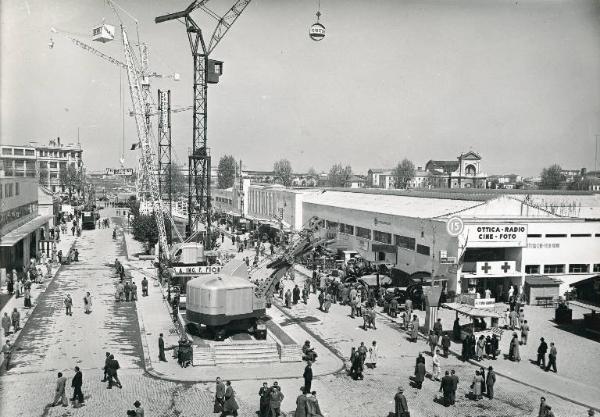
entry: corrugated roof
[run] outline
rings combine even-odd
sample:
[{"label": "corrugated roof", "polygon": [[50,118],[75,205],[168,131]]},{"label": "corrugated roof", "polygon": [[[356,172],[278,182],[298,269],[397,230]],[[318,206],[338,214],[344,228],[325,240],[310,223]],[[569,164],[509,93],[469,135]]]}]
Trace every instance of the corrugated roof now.
[{"label": "corrugated roof", "polygon": [[334,207],[407,217],[428,218],[432,218],[477,206],[482,203],[481,201],[461,200],[429,198],[384,194],[370,194],[358,192],[325,191],[321,194],[306,196],[304,202]]},{"label": "corrugated roof", "polygon": [[550,277],[545,275],[529,275],[525,277],[525,283],[529,285],[538,286],[559,286],[561,283],[561,281]]}]

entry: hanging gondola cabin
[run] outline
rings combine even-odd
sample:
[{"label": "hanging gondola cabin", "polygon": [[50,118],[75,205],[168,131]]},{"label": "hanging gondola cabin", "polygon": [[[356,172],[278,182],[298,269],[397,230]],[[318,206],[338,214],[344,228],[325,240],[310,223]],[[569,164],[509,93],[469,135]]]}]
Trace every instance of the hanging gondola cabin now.
[{"label": "hanging gondola cabin", "polygon": [[311,39],[315,41],[319,41],[323,39],[325,36],[325,28],[321,23],[317,22],[311,26],[311,27],[309,31],[309,35]]},{"label": "hanging gondola cabin", "polygon": [[93,41],[98,41],[104,43],[114,40],[115,34],[115,27],[111,25],[105,24],[103,23],[102,25],[98,26],[93,29],[93,38],[92,36]]}]

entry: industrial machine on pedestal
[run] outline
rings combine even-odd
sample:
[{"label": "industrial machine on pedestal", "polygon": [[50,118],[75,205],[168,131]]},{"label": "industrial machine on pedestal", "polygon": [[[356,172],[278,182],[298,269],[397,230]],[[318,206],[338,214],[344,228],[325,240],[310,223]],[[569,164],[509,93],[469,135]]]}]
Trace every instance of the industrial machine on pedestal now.
[{"label": "industrial machine on pedestal", "polygon": [[194,332],[199,332],[201,326],[205,326],[218,341],[224,339],[228,332],[245,331],[252,333],[264,330],[258,320],[266,315],[267,299],[271,297],[279,281],[297,261],[306,254],[319,247],[330,243],[317,233],[322,226],[322,221],[317,218],[313,218],[309,221],[308,226],[294,236],[289,246],[283,252],[265,260],[257,267],[250,270],[242,260],[234,259],[224,266],[219,273],[202,276],[189,281],[187,285],[187,299],[186,316],[188,329]]}]

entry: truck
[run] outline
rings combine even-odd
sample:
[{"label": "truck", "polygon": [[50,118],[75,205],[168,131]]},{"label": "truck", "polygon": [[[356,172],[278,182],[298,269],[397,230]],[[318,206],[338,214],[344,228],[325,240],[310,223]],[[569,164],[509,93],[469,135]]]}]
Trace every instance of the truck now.
[{"label": "truck", "polygon": [[97,216],[95,211],[83,211],[82,214],[81,226],[83,230],[86,230],[95,229],[96,225]]}]

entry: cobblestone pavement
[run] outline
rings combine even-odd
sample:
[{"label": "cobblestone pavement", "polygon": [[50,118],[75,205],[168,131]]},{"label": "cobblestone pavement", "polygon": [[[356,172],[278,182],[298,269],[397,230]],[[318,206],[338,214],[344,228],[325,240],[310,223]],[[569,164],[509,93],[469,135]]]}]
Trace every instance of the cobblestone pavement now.
[{"label": "cobblestone pavement", "polygon": [[[19,342],[19,350],[15,354],[15,366],[0,378],[0,416],[122,416],[136,399],[144,404],[147,416],[212,416],[213,384],[170,382],[149,377],[144,373],[135,303],[114,303],[114,285],[116,278],[105,264],[124,254],[123,249],[112,240],[109,229],[88,232],[78,244],[82,261],[61,271],[46,293],[40,297],[39,303]],[[585,409],[522,384],[503,378],[498,378],[496,399],[474,402],[466,398],[474,367],[453,357],[443,360],[442,369],[455,369],[461,379],[456,406],[447,408],[433,401],[438,395],[439,383],[427,380],[421,390],[410,387],[409,380],[417,353],[426,349],[425,342],[409,343],[396,324],[378,317],[378,330],[366,332],[358,327],[362,320],[348,318],[348,307],[334,305],[328,315],[318,311],[316,297],[312,295],[307,306],[300,304],[287,311],[290,323],[300,323],[343,355],[349,355],[350,347],[376,340],[380,343],[380,357],[377,368],[366,370],[364,381],[354,381],[343,372],[316,378],[313,383],[326,417],[347,416],[368,417],[387,416],[393,409],[393,396],[398,385],[404,386],[412,416],[499,416],[536,416],[539,396],[546,395],[557,416],[585,416]],[[48,406],[53,396],[57,370],[65,370],[68,377],[72,377],[75,363],[83,368],[86,405],[79,409]],[[240,416],[256,416],[260,381],[233,381],[241,408]],[[100,380],[103,374],[100,368],[105,349],[115,353],[123,368],[120,373],[123,389],[108,390]],[[297,378],[279,380],[286,397],[281,408],[291,417],[295,408],[295,399],[302,380]],[[71,292],[76,304],[72,318],[65,316],[61,301],[66,291]],[[94,296],[94,312],[90,315],[83,314],[81,298],[88,289]],[[428,370],[431,361],[426,357]]]}]

